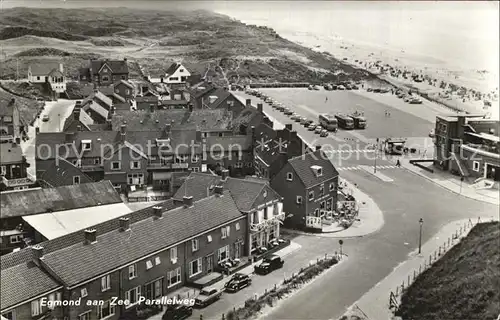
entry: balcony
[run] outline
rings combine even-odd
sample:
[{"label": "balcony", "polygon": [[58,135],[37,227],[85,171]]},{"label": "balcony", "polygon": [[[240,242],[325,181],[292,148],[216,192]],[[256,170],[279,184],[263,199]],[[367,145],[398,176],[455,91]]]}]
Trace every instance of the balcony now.
[{"label": "balcony", "polygon": [[262,219],[264,220],[257,222],[259,223],[252,223],[250,226],[250,230],[253,232],[258,232],[265,229],[273,226],[277,223],[278,223],[282,224],[285,219],[285,214],[283,211],[282,213],[275,215],[273,215],[273,217],[269,219]]},{"label": "balcony", "polygon": [[14,188],[17,187],[28,186],[34,184],[35,182],[36,181],[29,177],[24,178],[8,179],[3,176],[2,175],[1,179],[4,184],[8,187]]},{"label": "balcony", "polygon": [[104,171],[104,167],[101,165],[98,164],[94,165],[82,165],[78,167],[84,172],[89,172]]}]

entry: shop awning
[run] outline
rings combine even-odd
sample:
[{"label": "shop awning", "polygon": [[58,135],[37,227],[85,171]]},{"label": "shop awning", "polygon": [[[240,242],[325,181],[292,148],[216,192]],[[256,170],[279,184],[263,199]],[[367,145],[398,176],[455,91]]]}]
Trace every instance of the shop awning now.
[{"label": "shop awning", "polygon": [[170,172],[153,172],[153,180],[170,180],[172,177],[172,173]]}]

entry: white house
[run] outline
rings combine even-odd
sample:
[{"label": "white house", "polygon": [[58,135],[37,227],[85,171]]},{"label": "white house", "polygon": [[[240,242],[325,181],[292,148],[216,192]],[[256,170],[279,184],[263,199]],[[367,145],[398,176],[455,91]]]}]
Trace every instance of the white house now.
[{"label": "white house", "polygon": [[191,74],[182,64],[178,63],[173,63],[168,69],[166,72],[165,77],[163,80],[164,83],[171,84],[182,84],[186,82],[188,77],[192,75]]},{"label": "white house", "polygon": [[28,69],[28,81],[32,83],[49,83],[53,91],[57,93],[61,93],[66,91],[66,78],[64,75],[63,63],[40,63],[38,64],[30,65]]}]

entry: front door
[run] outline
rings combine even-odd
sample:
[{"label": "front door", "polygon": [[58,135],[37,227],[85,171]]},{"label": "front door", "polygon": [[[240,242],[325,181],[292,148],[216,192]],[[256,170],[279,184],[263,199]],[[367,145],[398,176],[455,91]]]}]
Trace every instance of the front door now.
[{"label": "front door", "polygon": [[241,255],[240,251],[241,249],[241,244],[240,242],[236,242],[234,245],[235,249],[234,247],[234,259],[239,259]]},{"label": "front door", "polygon": [[205,261],[206,269],[207,273],[211,273],[213,270],[213,254],[205,257]]}]

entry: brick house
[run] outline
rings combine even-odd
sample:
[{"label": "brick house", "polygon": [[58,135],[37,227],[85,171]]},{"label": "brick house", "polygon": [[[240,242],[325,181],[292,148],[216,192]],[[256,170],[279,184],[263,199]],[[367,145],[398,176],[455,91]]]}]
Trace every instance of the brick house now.
[{"label": "brick house", "polygon": [[114,93],[117,94],[122,97],[127,101],[129,101],[133,99],[135,95],[135,87],[129,82],[125,80],[119,80],[121,81],[115,83],[114,86]]},{"label": "brick house", "polygon": [[202,161],[205,159],[208,169],[213,170],[220,171],[225,168],[229,170],[230,175],[234,177],[241,176],[252,175],[254,174],[253,163],[253,156],[252,135],[237,135],[233,136],[211,137],[201,139],[204,149]]},{"label": "brick house", "polygon": [[295,130],[293,130],[291,124],[286,124],[284,129],[276,130],[271,127],[268,123],[263,123],[255,128],[254,149],[254,165],[256,173],[259,177],[272,180],[278,173],[289,159],[303,154],[306,146]]},{"label": "brick house", "polygon": [[20,144],[20,138],[16,138],[14,142],[10,143],[8,142],[0,144],[0,191],[13,190],[19,190],[26,189],[32,186],[36,182],[27,174],[27,169],[30,165],[23,154]]},{"label": "brick house", "polygon": [[232,112],[236,115],[240,113],[246,106],[237,98],[226,88],[218,88],[208,92],[200,97],[201,99],[201,107],[203,108],[216,109],[223,108]]},{"label": "brick house", "polygon": [[97,90],[93,90],[95,91],[81,102],[81,108],[93,119],[94,123],[101,124],[106,123],[106,120],[109,118],[113,103],[111,99],[106,96],[101,92]]},{"label": "brick house", "polygon": [[498,181],[500,181],[500,139],[497,132],[499,125],[499,120],[483,119],[481,115],[471,115],[445,116],[437,115],[436,122],[434,142],[435,146],[435,159],[434,164],[436,168],[458,175],[471,182],[483,180],[488,180],[498,187]]},{"label": "brick house", "polygon": [[18,107],[17,109],[15,98],[12,98],[9,102],[1,101],[0,104],[0,142],[8,141],[13,142],[16,137],[20,137],[21,127],[20,117]]},{"label": "brick house", "polygon": [[284,211],[289,215],[285,221],[285,225],[294,228],[303,229],[317,232],[322,230],[323,220],[330,218],[336,209],[337,203],[338,177],[338,172],[328,158],[318,146],[316,151],[307,153],[290,159],[285,163],[281,169],[271,180],[271,187],[284,197]]},{"label": "brick house", "polygon": [[80,69],[79,80],[82,81],[94,82],[97,86],[108,86],[120,80],[129,80],[129,71],[127,62],[126,58],[122,60],[89,60],[89,67]]},{"label": "brick house", "polygon": [[90,107],[82,108],[82,101],[77,101],[74,107],[72,112],[65,120],[63,128],[63,132],[86,131],[91,131],[93,125],[98,123],[86,112]]},{"label": "brick house", "polygon": [[223,170],[220,176],[209,173],[191,173],[184,183],[173,197],[174,201],[181,202],[185,194],[192,195],[195,200],[205,198],[214,194],[216,186],[221,186],[228,191],[235,202],[239,210],[247,216],[249,234],[247,240],[248,255],[254,254],[260,247],[267,247],[270,242],[280,237],[280,226],[285,217],[283,210],[283,198],[275,191],[270,187],[267,181],[259,179],[241,179],[229,177],[229,170]]},{"label": "brick house", "polygon": [[[32,259],[38,262],[42,270],[47,271],[62,287],[62,299],[83,299],[80,306],[62,307],[61,313],[69,319],[117,319],[127,314],[133,317],[139,296],[143,295],[148,298],[167,296],[172,297],[176,290],[215,271],[216,265],[238,256],[245,251],[246,217],[240,213],[229,193],[218,188],[213,196],[197,201],[189,196],[184,197],[182,206],[176,207],[169,203],[170,209],[159,206],[132,213],[127,216],[100,224],[94,228],[80,231],[66,236],[58,241],[47,241],[34,248],[27,248],[21,251],[24,257],[18,252],[11,254],[17,257],[17,266],[27,263]],[[6,286],[2,285],[2,297],[7,296],[20,284],[13,281]],[[109,301],[113,297],[129,300],[129,305],[112,306]],[[107,301],[103,306],[88,306],[83,302],[91,299]],[[4,276],[4,267],[2,262],[2,280]],[[6,312],[3,303],[1,313]],[[18,301],[11,301],[9,306]],[[149,215],[146,211],[153,211]]]}]

